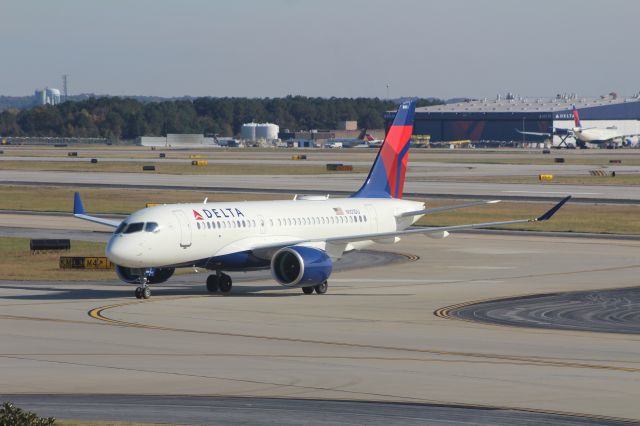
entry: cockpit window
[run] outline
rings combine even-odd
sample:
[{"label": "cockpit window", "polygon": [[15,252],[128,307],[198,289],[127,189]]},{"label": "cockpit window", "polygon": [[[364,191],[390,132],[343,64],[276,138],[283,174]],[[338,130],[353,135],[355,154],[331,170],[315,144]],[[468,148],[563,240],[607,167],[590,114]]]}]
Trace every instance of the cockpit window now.
[{"label": "cockpit window", "polygon": [[122,233],[124,229],[128,224],[124,221],[120,223],[114,232],[116,234]]},{"label": "cockpit window", "polygon": [[146,232],[153,232],[157,230],[159,226],[158,223],[154,222],[148,222],[145,224],[145,228],[144,228]]},{"label": "cockpit window", "polygon": [[138,232],[143,230],[144,224],[143,222],[138,222],[136,223],[132,223],[124,230],[123,234],[128,234]]}]

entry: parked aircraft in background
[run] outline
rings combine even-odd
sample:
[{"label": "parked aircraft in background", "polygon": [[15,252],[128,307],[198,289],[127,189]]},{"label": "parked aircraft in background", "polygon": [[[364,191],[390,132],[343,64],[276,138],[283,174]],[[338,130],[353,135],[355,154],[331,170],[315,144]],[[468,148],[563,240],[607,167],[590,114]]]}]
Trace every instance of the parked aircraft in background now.
[{"label": "parked aircraft in background", "polygon": [[367,129],[363,128],[357,138],[334,138],[327,140],[326,146],[330,148],[343,148],[366,147],[364,148],[373,147],[378,147],[382,144],[382,140],[377,140],[367,133]]},{"label": "parked aircraft in background", "polygon": [[230,292],[233,279],[222,271],[241,271],[269,268],[275,281],[287,288],[301,287],[305,294],[326,292],[334,261],[346,252],[377,243],[397,243],[403,236],[421,234],[434,238],[446,238],[450,231],[547,220],[571,197],[566,197],[540,217],[487,223],[407,229],[423,215],[477,205],[495,203],[500,200],[482,201],[429,209],[421,202],[402,199],[415,111],[415,101],[408,101],[401,104],[364,184],[348,198],[310,197],[297,197],[293,200],[242,202],[175,204],[150,207],[133,213],[122,222],[86,215],[79,193],[75,194],[74,217],[116,227],[106,249],[106,255],[115,264],[118,276],[125,282],[139,285],[135,292],[137,298],[150,298],[150,284],[167,281],[178,267],[196,267],[216,271],[205,280],[208,291]]},{"label": "parked aircraft in background", "polygon": [[615,146],[616,145],[632,145],[631,137],[640,136],[637,134],[631,134],[620,132],[614,127],[609,127],[605,128],[599,127],[591,127],[583,128],[581,124],[578,111],[573,104],[573,108],[574,128],[553,128],[552,132],[546,133],[522,131],[516,129],[519,133],[527,135],[545,136],[551,138],[558,135],[561,139],[561,145],[566,143],[566,139],[570,137],[575,138],[577,147],[586,148],[587,144]]}]

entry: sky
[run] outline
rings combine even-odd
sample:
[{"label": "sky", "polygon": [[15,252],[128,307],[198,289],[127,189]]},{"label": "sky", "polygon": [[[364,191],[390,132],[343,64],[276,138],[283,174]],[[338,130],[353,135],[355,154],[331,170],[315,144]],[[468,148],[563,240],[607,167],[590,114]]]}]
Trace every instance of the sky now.
[{"label": "sky", "polygon": [[632,95],[640,91],[640,24],[640,1],[632,0],[299,0],[57,0],[0,0],[0,95],[15,96],[31,95],[36,88],[62,86],[61,75],[68,74],[69,94],[91,93],[115,95],[279,97],[289,95],[332,97],[491,97],[508,92],[527,97],[553,96],[557,93],[574,93],[582,97],[594,97],[614,91],[621,95]]}]

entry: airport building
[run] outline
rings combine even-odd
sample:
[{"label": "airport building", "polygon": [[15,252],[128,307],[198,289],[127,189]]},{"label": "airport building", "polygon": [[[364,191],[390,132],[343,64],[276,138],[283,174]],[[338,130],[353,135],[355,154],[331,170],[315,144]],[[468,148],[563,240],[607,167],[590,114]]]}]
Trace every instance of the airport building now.
[{"label": "airport building", "polygon": [[[523,135],[517,131],[540,132],[550,132],[552,127],[574,128],[572,109],[574,103],[579,112],[582,127],[616,127],[619,131],[629,134],[640,134],[640,97],[620,98],[613,96],[596,99],[580,99],[573,96],[559,96],[555,98],[517,98],[509,95],[506,99],[499,96],[495,99],[488,99],[416,108],[413,135],[421,135],[433,142],[443,142],[469,140],[473,142],[544,142],[545,136]],[[390,126],[396,112],[390,112],[385,115],[386,128]],[[560,139],[556,136],[553,143],[559,143]]]}]

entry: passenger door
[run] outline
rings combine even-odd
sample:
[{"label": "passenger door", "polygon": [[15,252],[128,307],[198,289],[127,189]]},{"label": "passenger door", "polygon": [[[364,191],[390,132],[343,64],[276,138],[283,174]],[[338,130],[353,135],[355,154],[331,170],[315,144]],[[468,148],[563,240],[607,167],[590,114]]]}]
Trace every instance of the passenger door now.
[{"label": "passenger door", "polygon": [[181,210],[174,210],[173,213],[178,220],[180,228],[180,247],[185,248],[191,246],[192,242],[192,230],[191,225],[185,213]]}]

